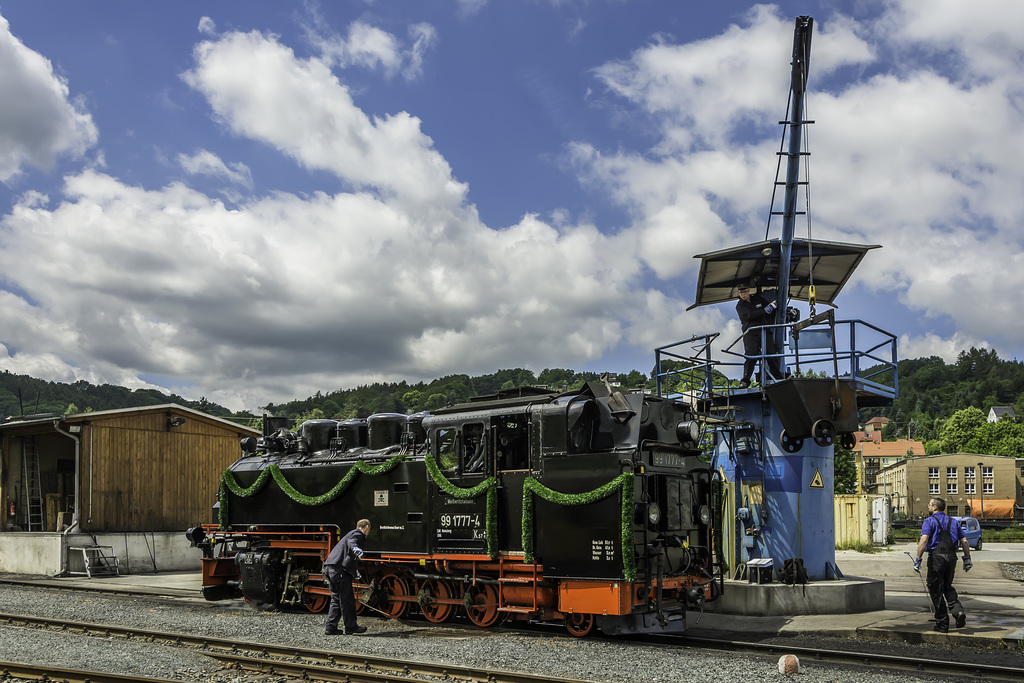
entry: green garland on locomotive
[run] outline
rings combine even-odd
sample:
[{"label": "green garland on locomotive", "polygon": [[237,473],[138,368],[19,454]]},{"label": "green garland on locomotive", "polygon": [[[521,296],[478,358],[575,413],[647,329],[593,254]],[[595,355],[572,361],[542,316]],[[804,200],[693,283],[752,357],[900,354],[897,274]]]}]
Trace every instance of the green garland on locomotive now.
[{"label": "green garland on locomotive", "polygon": [[[570,494],[553,490],[531,476],[524,480],[523,513],[521,521],[524,562],[533,562],[533,496],[537,495],[551,502],[565,506],[575,506],[595,503],[621,491],[621,532],[622,548],[629,548],[633,542],[633,497],[626,494],[633,488],[633,473],[624,473],[592,491]],[[250,497],[256,494],[272,479],[289,498],[304,506],[316,506],[331,502],[343,493],[358,474],[374,476],[388,473],[410,454],[400,454],[380,465],[370,466],[358,460],[330,490],[317,496],[309,496],[297,490],[286,478],[277,464],[267,465],[249,487],[240,486],[229,468],[223,472],[219,489],[219,521],[221,530],[228,528],[229,491],[238,497]],[[461,488],[446,479],[437,464],[432,452],[428,451],[425,457],[425,465],[430,478],[447,494],[460,499],[471,499],[487,493],[485,532],[488,554],[492,558],[497,557],[497,505],[496,498],[497,478],[492,476],[472,488]],[[634,581],[637,573],[634,553],[622,552],[624,576],[627,581]]]},{"label": "green garland on locomotive", "polygon": [[264,468],[255,481],[247,488],[239,485],[231,470],[227,469],[223,472],[219,489],[219,522],[221,530],[227,528],[229,498],[227,494],[228,490],[240,497],[251,497],[260,491],[268,481],[272,478],[286,495],[297,503],[307,506],[316,506],[332,502],[345,491],[359,473],[371,476],[385,474],[391,471],[409,455],[402,453],[377,466],[368,465],[358,460],[339,481],[336,485],[324,493],[317,496],[309,496],[300,492],[289,483],[278,465],[271,464]]}]

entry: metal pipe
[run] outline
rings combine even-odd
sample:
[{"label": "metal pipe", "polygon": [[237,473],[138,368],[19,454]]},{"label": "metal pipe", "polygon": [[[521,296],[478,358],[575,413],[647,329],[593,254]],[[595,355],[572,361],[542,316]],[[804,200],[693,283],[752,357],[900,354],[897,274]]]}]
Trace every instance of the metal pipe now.
[{"label": "metal pipe", "polygon": [[60,428],[60,420],[54,420],[53,424],[55,431],[74,440],[75,448],[74,511],[71,525],[61,533],[61,568],[60,575],[64,575],[67,571],[68,553],[68,535],[79,527],[79,493],[80,476],[79,472],[80,464],[80,439],[75,435]]},{"label": "metal pipe", "polygon": [[[774,321],[778,324],[784,323],[789,300],[789,286],[792,250],[795,228],[797,189],[799,185],[799,164],[801,153],[804,100],[808,71],[813,19],[808,16],[801,16],[796,19],[794,39],[791,84],[792,98],[791,117],[789,123],[789,145],[787,157],[786,188],[783,211],[783,226],[780,244],[777,304]],[[776,347],[782,348],[781,342],[776,331],[772,330],[771,334],[775,335]],[[784,376],[786,369],[785,357],[780,359],[780,368]]]}]

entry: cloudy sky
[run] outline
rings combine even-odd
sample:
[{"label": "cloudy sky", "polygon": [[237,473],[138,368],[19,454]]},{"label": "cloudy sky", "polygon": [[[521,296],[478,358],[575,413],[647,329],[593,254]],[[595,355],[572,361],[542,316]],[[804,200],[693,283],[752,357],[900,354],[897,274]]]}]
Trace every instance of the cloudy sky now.
[{"label": "cloudy sky", "polygon": [[938,355],[950,361],[971,345],[993,347],[1003,358],[1024,358],[1024,144],[1024,4],[1016,0],[867,0],[776,3],[621,0],[383,0],[108,3],[0,1],[0,368],[56,381],[152,386],[242,410],[373,381],[426,379],[512,367],[650,371],[654,347],[708,332],[739,334],[731,304],[684,310],[693,302],[698,263],[693,254],[764,239],[786,106],[794,17],[807,13],[815,18],[807,107],[813,238],[884,245],[869,254],[838,301],[840,318],[869,320],[899,336],[901,358]]}]

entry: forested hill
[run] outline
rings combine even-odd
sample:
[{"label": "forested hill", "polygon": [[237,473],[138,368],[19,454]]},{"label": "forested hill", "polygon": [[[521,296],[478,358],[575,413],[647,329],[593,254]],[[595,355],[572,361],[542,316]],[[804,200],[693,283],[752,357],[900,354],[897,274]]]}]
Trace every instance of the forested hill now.
[{"label": "forested hill", "polygon": [[861,419],[865,420],[876,415],[883,415],[893,421],[883,434],[885,439],[910,438],[923,442],[938,439],[945,421],[957,411],[972,407],[979,409],[987,415],[992,406],[1011,406],[1019,420],[1024,416],[1024,362],[1000,360],[995,351],[973,348],[968,351],[961,352],[954,364],[946,364],[941,358],[933,357],[899,361],[898,365],[900,397],[888,408],[862,412]]},{"label": "forested hill", "polygon": [[[987,413],[993,405],[1011,406],[1019,417],[1024,416],[1024,363],[1001,360],[994,351],[973,348],[960,354],[956,362],[950,365],[935,357],[899,361],[900,397],[892,407],[861,412],[862,421],[879,414],[891,419],[885,438],[911,438],[926,442],[938,438],[945,421],[957,411],[971,406]],[[451,375],[428,382],[379,383],[321,393],[302,399],[260,407],[267,414],[300,419],[314,417],[346,419],[384,412],[407,413],[433,409],[480,395],[494,394],[498,389],[527,385],[540,385],[562,390],[598,379],[598,373],[548,368],[538,374],[517,367],[479,376]],[[230,410],[201,398],[198,402],[153,390],[133,390],[111,385],[94,386],[82,380],[69,385],[4,372],[0,374],[0,417],[45,412],[60,414],[174,403],[223,417],[250,417],[250,413],[233,414]],[[635,370],[617,377],[623,388],[654,388],[652,377]]]},{"label": "forested hill", "polygon": [[107,384],[96,386],[82,380],[71,384],[47,381],[3,371],[0,375],[0,420],[10,416],[18,416],[42,413],[65,414],[126,408],[173,403],[221,417],[233,416],[231,411],[204,398],[197,401],[187,400],[180,396],[147,389],[132,390],[124,387]]}]

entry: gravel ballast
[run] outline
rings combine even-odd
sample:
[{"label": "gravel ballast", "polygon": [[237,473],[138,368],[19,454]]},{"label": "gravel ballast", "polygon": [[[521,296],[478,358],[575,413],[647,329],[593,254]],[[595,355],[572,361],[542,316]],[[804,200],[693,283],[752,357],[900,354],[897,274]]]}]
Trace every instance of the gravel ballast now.
[{"label": "gravel ballast", "polygon": [[[279,644],[456,665],[545,674],[579,680],[633,683],[778,680],[786,678],[777,669],[778,658],[707,652],[692,648],[668,649],[635,642],[569,638],[547,632],[501,629],[490,631],[440,627],[414,620],[391,621],[363,616],[360,621],[370,629],[362,636],[328,636],[323,633],[324,615],[249,608],[237,600],[222,603],[112,596],[0,584],[0,612],[184,633],[253,642]],[[233,671],[221,670],[217,661],[183,648],[124,641],[116,638],[4,626],[0,628],[0,661],[29,662],[45,661],[59,667],[113,672],[129,675],[176,678],[181,680],[225,682],[283,680],[264,676],[250,678]],[[798,680],[806,682],[863,683],[879,681],[879,670],[846,668],[818,662],[805,662]],[[947,659],[964,657],[946,648],[912,648],[901,644],[893,651]],[[885,672],[886,681],[948,681],[952,678]],[[803,647],[839,647],[834,641],[801,638],[797,644]],[[864,646],[878,652],[881,644],[870,643]],[[1019,662],[1019,653],[1007,653]],[[786,644],[780,641],[780,655]]]}]

